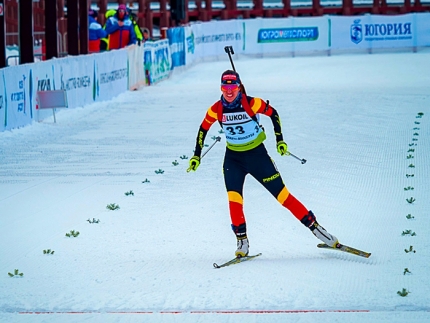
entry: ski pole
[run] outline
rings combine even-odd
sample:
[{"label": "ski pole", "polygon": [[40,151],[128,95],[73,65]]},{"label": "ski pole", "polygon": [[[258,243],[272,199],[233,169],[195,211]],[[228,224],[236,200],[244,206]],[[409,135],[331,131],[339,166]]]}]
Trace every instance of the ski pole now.
[{"label": "ski pole", "polygon": [[[215,142],[204,152],[200,158],[200,160],[211,150],[216,143],[221,141],[221,137],[219,136],[215,138]],[[191,171],[191,167],[190,166],[187,170],[187,172],[190,172]]]},{"label": "ski pole", "polygon": [[200,159],[202,159],[212,148],[217,142],[220,142],[221,138],[220,136],[219,136],[215,138],[215,142],[203,153]]},{"label": "ski pole", "polygon": [[306,163],[306,159],[301,159],[293,154],[289,152],[288,153],[289,155],[302,162],[301,163],[301,164],[305,164]]}]

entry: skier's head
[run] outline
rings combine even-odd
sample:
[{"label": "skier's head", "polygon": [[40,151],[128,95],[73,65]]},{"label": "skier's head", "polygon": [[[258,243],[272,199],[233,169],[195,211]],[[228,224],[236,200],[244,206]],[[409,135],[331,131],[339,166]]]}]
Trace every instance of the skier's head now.
[{"label": "skier's head", "polygon": [[225,100],[230,103],[234,101],[237,97],[239,93],[241,84],[240,77],[238,73],[232,70],[227,70],[222,74],[221,79],[221,88],[222,94]]}]

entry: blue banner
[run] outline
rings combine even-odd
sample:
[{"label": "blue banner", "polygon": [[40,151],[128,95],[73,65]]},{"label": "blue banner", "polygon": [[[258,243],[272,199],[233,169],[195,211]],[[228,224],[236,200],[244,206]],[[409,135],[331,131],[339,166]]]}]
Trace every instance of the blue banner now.
[{"label": "blue banner", "polygon": [[169,45],[171,53],[172,63],[172,70],[176,67],[185,65],[185,32],[183,27],[172,28],[168,29],[167,34],[169,41]]},{"label": "blue banner", "polygon": [[172,69],[172,63],[169,42],[166,38],[161,40],[152,42],[144,42],[144,57],[145,73],[149,72],[149,76],[148,83],[151,84],[155,83],[163,79],[168,78]]}]

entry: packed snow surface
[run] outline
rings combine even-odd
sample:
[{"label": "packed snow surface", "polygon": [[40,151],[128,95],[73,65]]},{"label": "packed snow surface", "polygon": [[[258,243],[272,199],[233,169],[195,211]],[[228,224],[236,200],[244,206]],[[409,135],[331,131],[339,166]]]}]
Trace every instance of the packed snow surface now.
[{"label": "packed snow surface", "polygon": [[[251,177],[247,177],[244,189],[244,206],[252,254],[261,252],[262,256],[244,263],[220,269],[212,267],[234,257],[236,239],[232,232],[222,171],[225,139],[216,122],[209,131],[205,144],[211,145],[215,136],[223,137],[203,159],[197,171],[187,173],[188,163],[193,154],[198,128],[209,106],[220,98],[220,74],[231,66],[228,59],[198,65],[173,75],[170,79],[138,91],[125,93],[111,101],[57,112],[57,124],[51,118],[20,129],[0,133],[0,322],[393,322],[430,322],[430,284],[428,278],[430,259],[430,153],[430,54],[429,50],[416,53],[396,53],[284,58],[233,58],[249,95],[267,99],[280,113],[284,136],[290,151],[307,163],[277,154],[271,119],[261,116],[268,137],[265,144],[290,192],[315,213],[320,224],[345,244],[373,253],[368,259],[336,251],[317,249],[318,240]],[[108,210],[107,205],[118,206],[118,210]],[[80,235],[67,237],[72,230]]]}]

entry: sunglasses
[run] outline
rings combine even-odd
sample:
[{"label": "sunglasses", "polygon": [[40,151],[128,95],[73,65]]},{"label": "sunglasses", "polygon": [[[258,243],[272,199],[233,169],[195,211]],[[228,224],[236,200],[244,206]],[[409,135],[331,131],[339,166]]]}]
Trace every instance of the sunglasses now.
[{"label": "sunglasses", "polygon": [[239,90],[239,85],[237,84],[222,84],[221,86],[221,90],[225,92],[227,92]]}]

